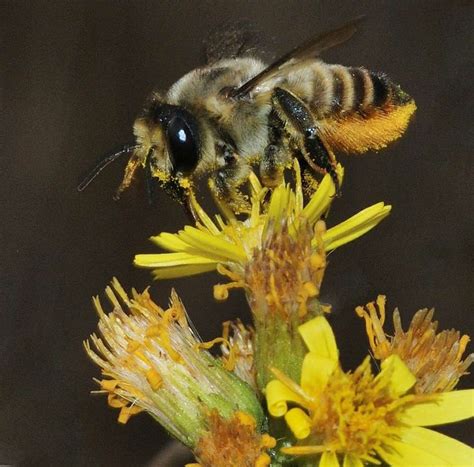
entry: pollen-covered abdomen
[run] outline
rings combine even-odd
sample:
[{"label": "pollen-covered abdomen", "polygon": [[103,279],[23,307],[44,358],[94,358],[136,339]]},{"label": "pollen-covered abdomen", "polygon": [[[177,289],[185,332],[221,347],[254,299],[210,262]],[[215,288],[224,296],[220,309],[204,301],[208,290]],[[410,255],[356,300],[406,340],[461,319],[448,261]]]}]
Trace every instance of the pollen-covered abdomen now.
[{"label": "pollen-covered abdomen", "polygon": [[317,119],[320,133],[332,149],[350,153],[362,153],[368,150],[382,148],[403,134],[416,107],[412,98],[383,73],[373,72],[361,67],[347,67],[340,65],[331,65],[318,61],[289,76],[284,83],[290,90],[306,102]]}]

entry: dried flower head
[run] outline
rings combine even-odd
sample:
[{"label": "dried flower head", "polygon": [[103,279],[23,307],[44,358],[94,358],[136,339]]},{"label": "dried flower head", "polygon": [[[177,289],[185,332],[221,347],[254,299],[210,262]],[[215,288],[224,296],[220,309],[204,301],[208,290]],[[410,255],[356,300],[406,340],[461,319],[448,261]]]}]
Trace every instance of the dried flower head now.
[{"label": "dried flower head", "polygon": [[467,374],[467,370],[474,360],[474,354],[469,354],[463,361],[463,355],[470,338],[466,335],[461,336],[459,332],[453,329],[437,332],[438,322],[433,320],[434,309],[423,309],[416,312],[406,332],[403,330],[399,311],[395,308],[393,315],[394,333],[393,337],[387,336],[383,329],[386,313],[385,307],[386,297],[379,294],[375,303],[371,302],[364,307],[357,307],[356,311],[359,316],[364,318],[371,348],[376,359],[384,360],[392,355],[398,355],[417,378],[415,389],[417,393],[433,393],[453,390],[462,375]]},{"label": "dried flower head", "polygon": [[381,459],[391,465],[418,465],[421,458],[424,465],[467,465],[472,459],[473,452],[471,448],[449,437],[422,427],[457,421],[473,416],[473,391],[457,391],[444,393],[440,395],[416,395],[410,391],[417,380],[398,356],[392,355],[383,362],[380,373],[372,374],[369,357],[352,373],[346,373],[340,367],[336,342],[330,326],[322,315],[300,326],[299,330],[309,350],[303,362],[300,385],[277,369],[273,370],[276,377],[266,386],[266,396],[269,413],[276,417],[284,417],[297,442],[294,446],[281,448],[281,452],[293,456],[313,456],[311,465],[337,467],[341,456],[345,466],[363,466],[365,462],[379,464]]},{"label": "dried flower head", "polygon": [[110,287],[106,288],[106,293],[113,306],[112,313],[105,314],[98,298],[93,299],[99,318],[99,330],[102,338],[94,334],[89,338],[96,350],[91,349],[89,341],[84,342],[87,353],[94,362],[102,368],[103,379],[97,382],[102,386],[99,392],[108,394],[109,405],[120,409],[119,421],[125,423],[130,416],[141,411],[146,411],[168,430],[175,437],[192,449],[208,428],[210,413],[214,410],[225,419],[232,417],[235,411],[245,412],[255,420],[259,430],[263,419],[262,410],[253,389],[222,366],[221,361],[198,347],[200,342],[188,322],[185,309],[177,296],[173,291],[169,308],[164,310],[152,301],[147,290],[140,294],[134,291],[131,300],[115,279]]}]

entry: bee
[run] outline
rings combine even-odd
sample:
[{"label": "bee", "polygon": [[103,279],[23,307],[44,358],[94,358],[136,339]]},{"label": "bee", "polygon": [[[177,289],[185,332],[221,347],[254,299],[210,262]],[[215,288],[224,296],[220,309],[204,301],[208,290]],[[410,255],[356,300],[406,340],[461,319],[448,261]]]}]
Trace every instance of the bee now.
[{"label": "bee", "polygon": [[257,58],[248,56],[222,59],[191,71],[178,80],[165,92],[154,92],[148,99],[142,112],[134,122],[133,130],[136,142],[105,158],[77,188],[82,191],[106,165],[124,154],[131,154],[118,193],[129,187],[138,168],[144,168],[150,190],[155,181],[173,198],[190,208],[195,182],[201,177],[207,177],[214,196],[237,207],[244,202],[240,189],[255,165],[264,185],[272,189],[281,182],[285,169],[297,157],[312,176],[329,173],[339,194],[335,152],[354,154],[381,149],[403,134],[416,107],[414,100],[383,73],[373,72],[361,67],[350,67],[325,63],[318,57],[321,53],[348,40],[356,31],[362,18],[357,18],[336,29],[308,40],[268,66]]}]

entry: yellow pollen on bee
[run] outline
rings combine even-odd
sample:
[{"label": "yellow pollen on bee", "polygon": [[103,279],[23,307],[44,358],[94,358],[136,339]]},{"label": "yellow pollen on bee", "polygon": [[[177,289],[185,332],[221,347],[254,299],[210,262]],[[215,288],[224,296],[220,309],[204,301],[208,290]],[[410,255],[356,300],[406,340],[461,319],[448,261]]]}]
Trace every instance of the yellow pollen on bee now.
[{"label": "yellow pollen on bee", "polygon": [[181,187],[187,189],[185,188],[190,188],[192,186],[190,180],[187,178],[182,178],[178,180]]}]

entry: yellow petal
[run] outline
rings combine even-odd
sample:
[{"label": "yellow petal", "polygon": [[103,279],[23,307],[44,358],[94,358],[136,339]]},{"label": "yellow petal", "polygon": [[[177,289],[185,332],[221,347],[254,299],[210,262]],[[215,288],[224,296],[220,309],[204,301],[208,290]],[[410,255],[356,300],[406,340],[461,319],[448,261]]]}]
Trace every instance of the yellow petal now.
[{"label": "yellow petal", "polygon": [[313,352],[308,352],[303,361],[301,375],[301,386],[306,393],[315,397],[323,391],[326,386],[328,381],[338,364],[338,361],[330,358],[323,357]]},{"label": "yellow petal", "polygon": [[474,417],[474,389],[437,393],[436,400],[418,404],[407,409],[403,414],[401,421],[409,425],[418,426],[430,426],[450,423]]},{"label": "yellow petal", "polygon": [[309,445],[305,446],[296,446],[284,447],[280,449],[281,453],[297,456],[308,455],[320,454],[326,451],[326,447],[322,445]]},{"label": "yellow petal", "polygon": [[364,467],[364,465],[360,458],[352,454],[347,454],[344,456],[343,467]]},{"label": "yellow petal", "polygon": [[272,380],[267,385],[265,394],[266,396],[268,409],[270,414],[275,417],[281,417],[288,411],[287,402],[304,403],[303,399],[278,380]]},{"label": "yellow petal", "polygon": [[338,361],[339,356],[338,354],[338,350],[334,334],[330,325],[324,316],[318,316],[298,327],[299,332],[309,350],[319,356],[333,360]]},{"label": "yellow petal", "polygon": [[305,412],[299,408],[294,408],[285,413],[285,420],[294,435],[297,439],[304,439],[308,437],[311,431],[311,420]]},{"label": "yellow petal", "polygon": [[186,226],[179,234],[181,240],[182,240],[211,258],[221,259],[225,261],[232,261],[241,262],[246,260],[246,255],[244,250],[239,246],[225,240],[219,236],[213,235],[190,226]]},{"label": "yellow petal", "polygon": [[280,226],[282,222],[282,219],[287,212],[289,207],[291,194],[290,189],[283,184],[280,185],[273,191],[268,208],[268,209],[262,236],[264,239],[267,235],[270,228]]},{"label": "yellow petal", "polygon": [[[312,224],[316,222],[327,209],[335,195],[335,186],[329,174],[326,174],[308,203],[303,210],[302,214],[307,218],[309,223]],[[339,180],[342,181],[343,173],[343,167],[338,164],[337,171],[339,175]]]},{"label": "yellow petal", "polygon": [[165,279],[170,279],[194,275],[212,271],[216,269],[216,263],[211,264],[181,265],[177,266],[167,267],[152,270],[153,275],[156,280]]},{"label": "yellow petal", "polygon": [[389,378],[389,387],[393,396],[399,396],[405,394],[416,382],[416,377],[411,372],[406,365],[400,358],[398,355],[393,354],[382,362],[381,367],[381,373],[377,376],[376,380],[387,377]]},{"label": "yellow petal", "polygon": [[394,449],[379,451],[379,453],[384,460],[392,466],[441,466],[472,467],[474,464],[474,450],[470,447],[454,439],[442,434],[425,428],[417,427],[413,427],[404,431],[400,441],[391,441],[390,445]]},{"label": "yellow petal", "polygon": [[355,215],[334,227],[330,228],[323,236],[325,246],[327,250],[332,250],[344,244],[348,243],[365,234],[374,227],[389,214],[391,210],[391,206],[380,202],[361,211]]},{"label": "yellow petal", "polygon": [[145,254],[139,254],[135,256],[134,263],[136,266],[148,268],[157,268],[173,266],[188,265],[217,265],[216,261],[202,256],[194,255],[187,253],[179,252],[177,253]]},{"label": "yellow petal", "polygon": [[335,453],[331,451],[325,451],[322,455],[320,460],[319,467],[339,467],[339,462]]},{"label": "yellow petal", "polygon": [[156,236],[151,237],[150,240],[157,245],[162,248],[169,251],[188,251],[190,248],[190,246],[181,240],[178,236],[178,234],[173,234],[164,232]]}]

